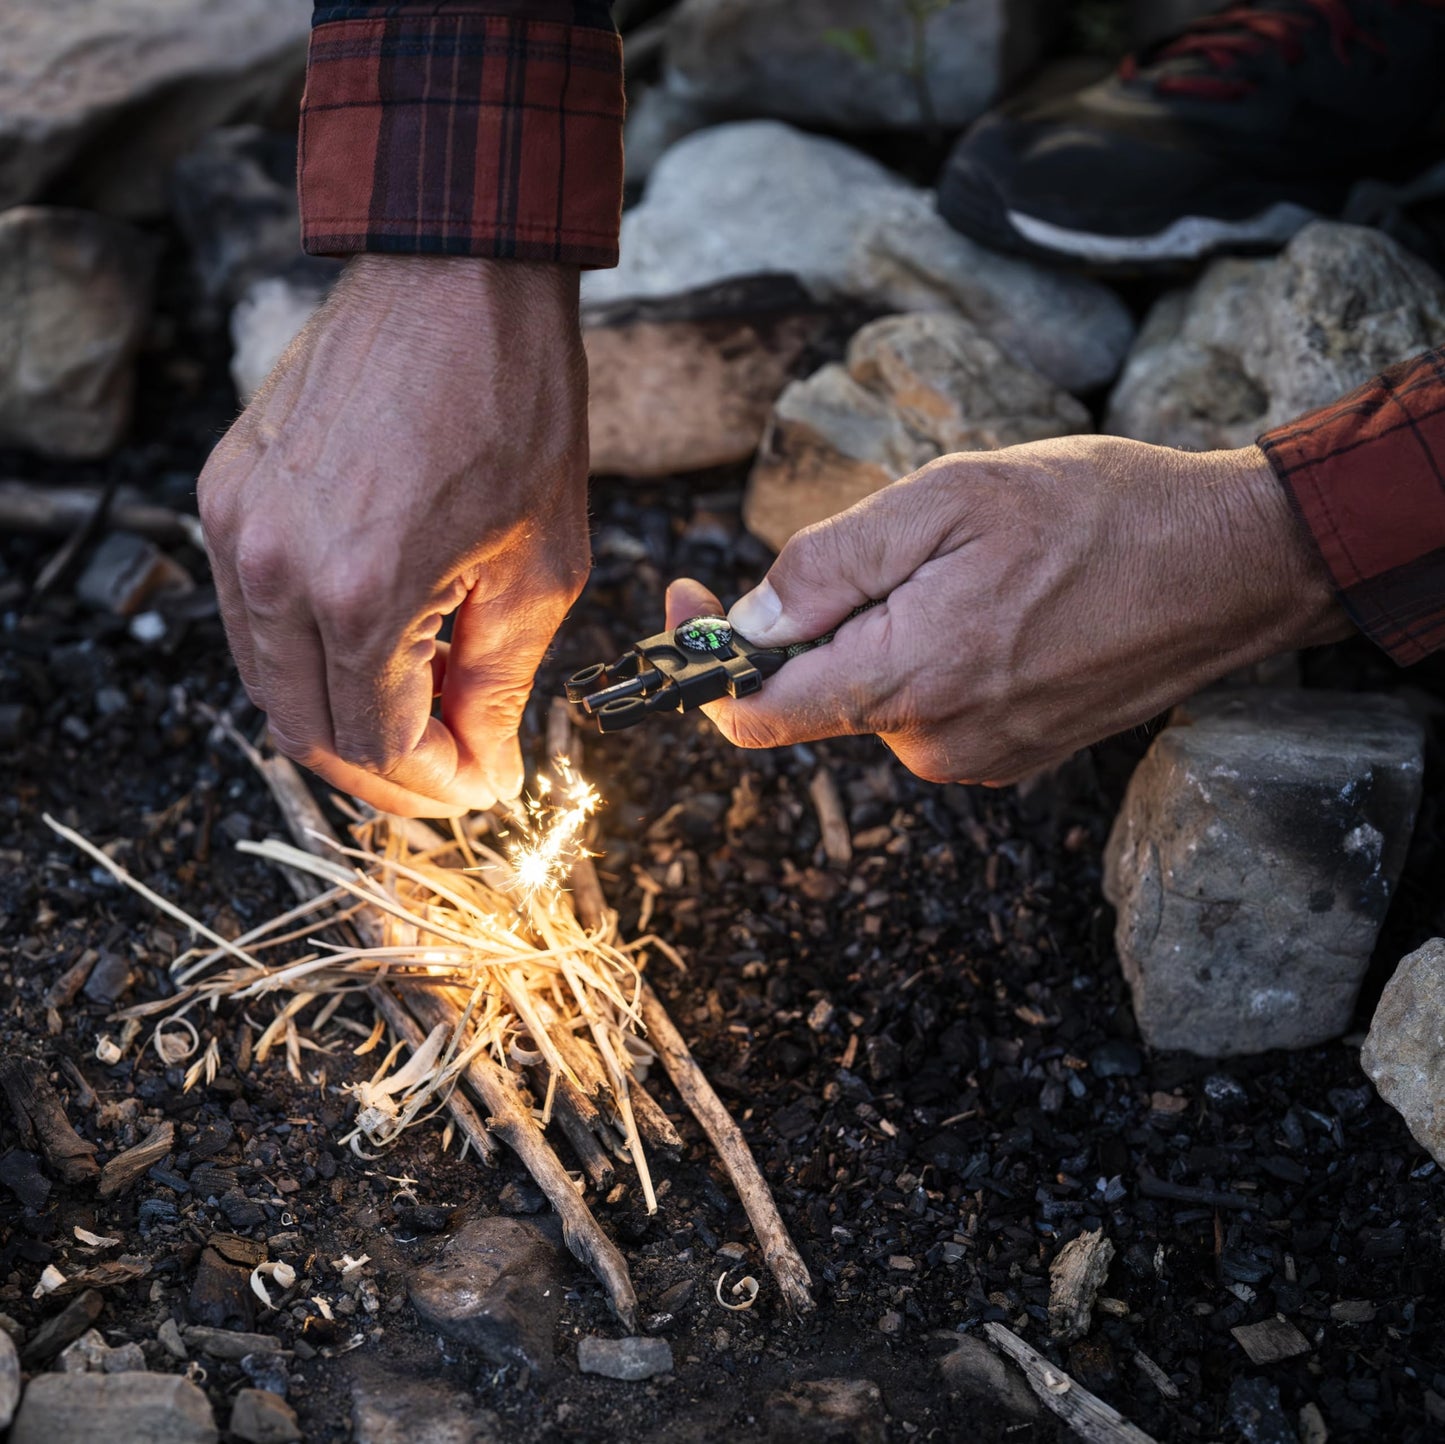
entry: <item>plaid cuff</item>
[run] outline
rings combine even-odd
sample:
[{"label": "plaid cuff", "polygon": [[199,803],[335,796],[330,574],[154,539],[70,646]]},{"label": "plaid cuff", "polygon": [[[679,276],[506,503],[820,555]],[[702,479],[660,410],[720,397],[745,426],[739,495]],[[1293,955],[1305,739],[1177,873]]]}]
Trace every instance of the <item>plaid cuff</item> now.
[{"label": "plaid cuff", "polygon": [[1445,348],[1395,366],[1340,401],[1263,436],[1259,442],[1315,542],[1346,610],[1359,628],[1400,664],[1417,662],[1445,644]]},{"label": "plaid cuff", "polygon": [[303,247],[312,254],[335,255],[375,251],[554,261],[589,267],[615,266],[621,210],[623,101],[620,41],[598,4],[489,0],[485,3],[318,7],[311,41],[301,123],[299,182]]}]

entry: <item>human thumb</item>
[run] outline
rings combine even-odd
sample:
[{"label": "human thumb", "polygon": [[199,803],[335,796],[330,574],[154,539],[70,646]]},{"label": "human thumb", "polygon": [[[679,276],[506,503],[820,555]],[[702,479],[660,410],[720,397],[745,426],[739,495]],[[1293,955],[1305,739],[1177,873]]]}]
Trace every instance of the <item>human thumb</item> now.
[{"label": "human thumb", "polygon": [[898,534],[899,510],[888,488],[847,511],[798,532],[787,541],[764,580],[735,603],[727,618],[735,630],[750,641],[765,646],[783,646],[813,640],[836,627],[860,604],[883,597],[910,574],[920,559],[890,554],[889,539]]}]

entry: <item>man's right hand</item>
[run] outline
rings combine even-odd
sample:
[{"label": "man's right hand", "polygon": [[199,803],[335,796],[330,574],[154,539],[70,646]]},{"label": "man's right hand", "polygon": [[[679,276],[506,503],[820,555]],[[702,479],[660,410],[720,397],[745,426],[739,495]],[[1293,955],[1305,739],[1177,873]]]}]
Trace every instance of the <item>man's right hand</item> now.
[{"label": "man's right hand", "polygon": [[[586,369],[578,325],[576,268],[537,263],[366,254],[353,259],[329,301],[287,350],[258,395],[217,446],[199,480],[200,509],[228,636],[244,684],[283,752],[386,812],[450,816],[517,794],[523,777],[516,731],[537,664],[586,577]],[[450,649],[437,640],[444,616],[457,613]],[[440,694],[441,719],[429,715]]]}]

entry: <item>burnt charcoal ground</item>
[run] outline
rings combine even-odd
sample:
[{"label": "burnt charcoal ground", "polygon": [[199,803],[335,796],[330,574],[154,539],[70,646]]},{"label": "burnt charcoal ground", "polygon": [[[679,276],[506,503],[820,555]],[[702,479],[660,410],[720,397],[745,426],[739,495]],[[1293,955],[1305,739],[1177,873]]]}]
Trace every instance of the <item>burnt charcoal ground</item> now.
[{"label": "burnt charcoal ground", "polygon": [[[107,1069],[93,1055],[112,1005],[80,992],[47,1028],[46,990],[91,949],[127,1002],[160,996],[182,933],[43,829],[47,809],[111,849],[139,878],[224,930],[244,930],[292,904],[276,874],[233,850],[236,838],[278,832],[280,818],[249,769],[213,735],[203,704],[256,731],[213,616],[191,621],[158,646],[75,604],[67,579],[33,602],[29,590],[55,543],[7,537],[0,545],[0,700],[28,708],[28,724],[0,757],[0,1050],[43,1071],[103,1163],[167,1118],[177,1129],[173,1156],[110,1201],[26,1158],[7,1110],[0,1119],[0,1308],[31,1334],[69,1298],[30,1298],[43,1267],[92,1268],[72,1229],[117,1236],[149,1272],[103,1289],[106,1338],[141,1342],[153,1369],[183,1369],[156,1340],[162,1325],[219,1310],[284,1344],[290,1396],[310,1440],[347,1439],[357,1383],[407,1398],[450,1386],[473,1400],[482,1437],[539,1440],[808,1438],[775,1397],[800,1379],[872,1380],[883,1394],[879,1416],[810,1437],[1038,1441],[1069,1437],[1048,1415],[1029,1421],[949,1391],[940,1362],[956,1332],[1003,1320],[1159,1440],[1274,1438],[1270,1389],[1291,1428],[1312,1401],[1338,1442],[1441,1438],[1445,1361],[1441,1175],[1362,1078],[1351,1042],[1221,1064],[1145,1050],[1136,1037],[1099,890],[1101,845],[1143,734],[1106,745],[1031,788],[996,791],[919,784],[866,738],[771,754],[738,754],[692,717],[586,744],[586,770],[604,791],[602,878],[631,933],[646,892],[656,892],[652,926],[683,952],[687,975],[654,961],[656,985],[751,1142],[814,1275],[820,1308],[802,1323],[785,1317],[727,1182],[665,1083],[658,1093],[690,1145],[684,1160],[662,1168],[661,1210],[648,1218],[634,1187],[595,1208],[628,1257],[648,1324],[672,1341],[674,1377],[627,1385],[576,1374],[575,1338],[611,1329],[598,1285],[571,1263],[550,1373],[496,1368],[422,1328],[406,1300],[406,1277],[465,1215],[534,1206],[520,1167],[440,1158],[435,1123],[374,1163],[339,1148],[351,1106],[335,1085],[370,1071],[370,1061],[305,1053],[306,1071],[326,1068],[328,1092],[288,1079],[282,1057],[239,1071],[240,1011],[207,1021],[223,1057],[216,1084],[187,1093],[149,1049]],[[736,596],[767,562],[735,526],[739,478],[730,474],[652,490],[599,484],[594,493],[596,572],[543,673],[541,703],[568,672],[656,629],[665,580],[685,570]],[[41,480],[127,480],[179,505],[231,408],[219,355],[171,296],[145,359],[136,439],[107,465],[69,468],[6,455],[2,474]],[[1438,673],[1394,675],[1358,647],[1310,659],[1312,677],[1332,684],[1408,686],[1434,721],[1426,806],[1380,954],[1384,964],[1442,928]],[[1047,1343],[1048,1263],[1084,1228],[1102,1228],[1118,1249],[1089,1336],[1059,1352]],[[244,1271],[215,1267],[216,1235],[286,1258],[339,1315],[326,1329],[247,1299]],[[833,771],[860,846],[846,871],[825,863],[807,784],[820,764]],[[1229,1330],[1279,1313],[1296,1324],[1311,1351],[1278,1364],[1252,1366]],[[725,1313],[711,1295],[734,1241],[764,1286],[751,1313]],[[260,1365],[203,1360],[219,1423]],[[1179,1397],[1167,1400],[1135,1361],[1141,1351],[1172,1378]],[[345,1254],[371,1256],[358,1289],[330,1265]]]}]

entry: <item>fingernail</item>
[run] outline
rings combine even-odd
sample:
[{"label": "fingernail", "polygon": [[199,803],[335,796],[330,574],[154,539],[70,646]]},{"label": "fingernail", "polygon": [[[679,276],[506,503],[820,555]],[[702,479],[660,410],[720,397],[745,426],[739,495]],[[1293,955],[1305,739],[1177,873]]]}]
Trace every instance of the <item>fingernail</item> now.
[{"label": "fingernail", "polygon": [[737,632],[750,641],[766,644],[782,619],[782,602],[769,582],[765,580],[737,601],[728,614],[728,621]]},{"label": "fingernail", "polygon": [[514,737],[501,747],[496,761],[493,780],[497,788],[498,800],[504,803],[511,803],[521,795],[525,782],[525,767],[518,738]]}]

